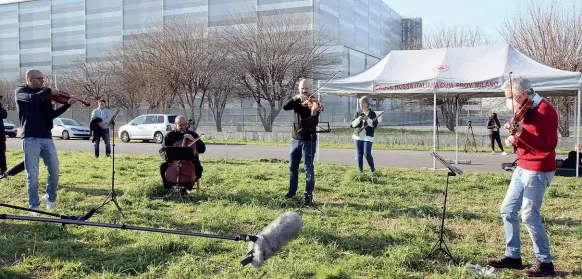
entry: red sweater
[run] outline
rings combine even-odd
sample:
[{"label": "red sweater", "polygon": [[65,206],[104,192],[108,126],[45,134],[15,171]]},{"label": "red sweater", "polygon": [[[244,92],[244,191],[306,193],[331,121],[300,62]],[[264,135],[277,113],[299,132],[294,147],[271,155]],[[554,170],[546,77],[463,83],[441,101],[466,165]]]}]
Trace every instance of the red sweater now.
[{"label": "red sweater", "polygon": [[555,147],[556,149],[558,138],[557,132],[558,126],[558,116],[552,105],[543,99],[538,105],[527,117],[525,123],[521,122],[523,129],[517,140],[517,150],[518,166],[527,170],[539,172],[550,172],[556,170],[556,164],[555,160],[556,156]]}]

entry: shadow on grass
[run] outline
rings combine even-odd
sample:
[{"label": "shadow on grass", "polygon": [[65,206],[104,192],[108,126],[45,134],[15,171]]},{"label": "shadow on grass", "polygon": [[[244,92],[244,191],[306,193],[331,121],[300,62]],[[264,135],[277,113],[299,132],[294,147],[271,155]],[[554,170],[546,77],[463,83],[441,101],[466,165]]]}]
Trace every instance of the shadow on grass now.
[{"label": "shadow on grass", "polygon": [[348,236],[340,236],[326,232],[317,230],[304,233],[311,238],[315,238],[320,243],[326,245],[332,245],[341,250],[349,251],[361,255],[366,255],[376,257],[387,255],[387,251],[388,247],[402,245],[413,240],[398,239],[388,235],[382,235],[372,236],[365,234],[356,234]]},{"label": "shadow on grass", "polygon": [[[71,186],[64,186],[64,189],[65,187],[67,191],[70,191],[82,193],[87,195],[96,196],[102,196],[104,200],[107,197],[111,191],[111,185],[107,185],[108,188],[87,188]],[[124,195],[124,191],[116,188],[114,193],[118,196],[122,196]]]},{"label": "shadow on grass", "polygon": [[0,279],[30,279],[35,278],[31,275],[28,275],[11,271],[6,268],[2,267],[0,267]]},{"label": "shadow on grass", "polygon": [[[179,240],[166,242],[161,245],[149,245],[143,242],[132,246],[133,239],[128,239],[122,235],[116,235],[114,241],[106,243],[105,247],[98,245],[85,243],[88,237],[96,237],[91,235],[76,235],[64,230],[59,230],[58,224],[9,223],[0,223],[0,230],[3,231],[3,236],[0,240],[0,247],[4,247],[0,253],[0,266],[6,266],[21,262],[28,259],[33,259],[32,265],[41,265],[38,260],[43,259],[43,265],[54,263],[56,265],[63,262],[81,262],[85,270],[108,270],[112,268],[123,267],[123,269],[115,271],[123,275],[134,276],[147,272],[152,263],[164,265],[182,256],[186,252],[206,254],[208,249],[215,253],[229,253],[233,251],[217,245],[210,246],[197,251],[190,251],[191,246],[190,242]],[[31,278],[35,274],[24,274],[4,271],[10,277],[0,277],[1,278]]]}]

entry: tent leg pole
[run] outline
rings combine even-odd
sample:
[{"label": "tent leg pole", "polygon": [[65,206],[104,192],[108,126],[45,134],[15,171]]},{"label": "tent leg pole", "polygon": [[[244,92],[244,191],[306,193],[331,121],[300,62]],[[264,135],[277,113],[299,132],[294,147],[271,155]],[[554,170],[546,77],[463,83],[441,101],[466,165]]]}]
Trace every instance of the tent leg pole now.
[{"label": "tent leg pole", "polygon": [[458,163],[458,136],[459,118],[459,109],[458,94],[456,97],[456,124],[455,128],[456,144],[456,154],[455,165],[459,164]]},{"label": "tent leg pole", "polygon": [[[433,152],[437,153],[436,152],[436,116],[437,118],[436,104],[437,100],[436,99],[436,90],[433,95]],[[437,158],[433,157],[433,169],[436,169],[436,159]]]},{"label": "tent leg pole", "polygon": [[[577,102],[576,119],[576,131],[577,145],[581,144],[580,143],[580,128],[581,108],[581,94],[582,88],[578,90],[577,98]],[[576,152],[576,162],[580,162],[580,152]],[[577,166],[576,171],[576,176],[578,179],[579,175],[579,169]]]}]

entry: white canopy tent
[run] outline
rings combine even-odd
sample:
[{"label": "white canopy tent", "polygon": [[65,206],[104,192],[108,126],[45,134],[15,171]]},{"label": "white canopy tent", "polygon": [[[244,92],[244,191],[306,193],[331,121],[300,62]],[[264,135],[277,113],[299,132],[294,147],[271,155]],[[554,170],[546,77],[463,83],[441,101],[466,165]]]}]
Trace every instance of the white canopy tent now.
[{"label": "white canopy tent", "polygon": [[[443,97],[483,98],[494,97],[503,97],[504,93],[501,87],[504,82],[509,79],[509,73],[526,77],[531,80],[533,89],[542,96],[577,96],[575,115],[577,144],[580,143],[580,92],[582,84],[582,77],[581,73],[560,70],[541,64],[520,52],[508,44],[495,45],[482,47],[447,48],[437,49],[392,51],[385,57],[371,68],[359,74],[342,79],[332,80],[326,83],[319,81],[322,85],[319,91],[332,95],[351,97],[369,96],[373,98],[428,98],[433,97],[434,102],[433,129],[433,148],[436,152],[436,96]],[[433,168],[436,168],[436,160],[433,160]]]}]

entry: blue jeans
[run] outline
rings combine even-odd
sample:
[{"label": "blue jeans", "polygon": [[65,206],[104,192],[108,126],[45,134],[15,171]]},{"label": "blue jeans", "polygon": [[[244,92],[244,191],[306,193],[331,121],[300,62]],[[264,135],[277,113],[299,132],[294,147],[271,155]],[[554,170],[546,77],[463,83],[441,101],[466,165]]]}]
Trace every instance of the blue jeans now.
[{"label": "blue jeans", "polygon": [[375,171],[373,158],[371,153],[372,147],[372,142],[357,140],[356,141],[356,157],[358,169],[361,174],[363,171],[363,157],[365,157],[372,172]]},{"label": "blue jeans", "polygon": [[97,138],[95,139],[94,144],[94,149],[95,157],[99,157],[99,145],[102,137],[105,143],[106,151],[106,156],[108,156],[111,154],[110,139],[110,132],[109,128],[103,128],[102,130],[102,134],[101,138]]},{"label": "blue jeans", "polygon": [[289,188],[288,195],[295,195],[298,187],[298,177],[299,165],[303,157],[305,173],[306,171],[306,185],[305,194],[311,195],[314,189],[315,181],[314,168],[313,164],[314,158],[316,151],[316,141],[311,141],[297,140],[293,139],[290,150],[290,163],[289,167],[290,171],[290,184]]},{"label": "blue jeans", "polygon": [[520,227],[518,213],[521,208],[521,219],[528,231],[533,243],[534,252],[537,259],[544,263],[548,263],[552,261],[547,233],[542,222],[540,211],[546,189],[550,184],[555,172],[538,172],[530,171],[517,167],[514,171],[507,193],[501,207],[501,215],[503,220],[506,237],[506,249],[505,256],[513,258],[521,258],[520,243]]},{"label": "blue jeans", "polygon": [[57,197],[57,186],[59,178],[59,162],[57,157],[56,148],[51,138],[36,138],[26,137],[21,140],[22,146],[24,153],[24,161],[27,178],[27,182],[29,205],[31,207],[39,207],[40,203],[38,193],[39,158],[42,157],[44,163],[48,171],[46,189],[49,202],[55,202]]}]

